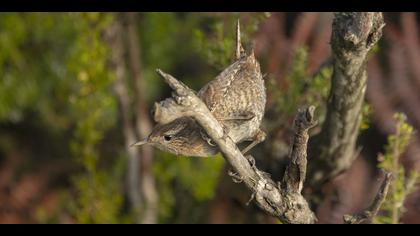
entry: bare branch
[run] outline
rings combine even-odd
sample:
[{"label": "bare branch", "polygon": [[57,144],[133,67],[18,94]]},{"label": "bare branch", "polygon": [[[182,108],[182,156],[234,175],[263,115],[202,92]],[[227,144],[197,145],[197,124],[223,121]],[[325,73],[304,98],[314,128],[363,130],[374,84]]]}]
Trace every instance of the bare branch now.
[{"label": "bare branch", "polygon": [[107,39],[110,45],[112,55],[110,61],[114,68],[116,76],[114,87],[120,105],[123,127],[123,132],[125,141],[125,145],[128,156],[128,172],[127,176],[128,196],[130,204],[137,210],[141,207],[142,197],[140,193],[140,164],[138,156],[140,150],[128,147],[137,140],[134,127],[132,123],[130,115],[131,113],[131,99],[129,95],[126,83],[126,76],[127,74],[124,56],[124,44],[122,36],[122,32],[123,32],[121,20],[118,16],[114,21],[107,30]]},{"label": "bare branch", "polygon": [[392,179],[392,175],[390,172],[386,172],[385,177],[375,198],[372,204],[368,208],[361,212],[356,214],[350,215],[345,215],[343,218],[345,223],[350,224],[359,224],[365,221],[371,221],[373,217],[377,214],[381,206],[385,199]]},{"label": "bare branch", "polygon": [[[136,125],[138,137],[143,138],[150,134],[152,127],[150,119],[149,121],[147,104],[145,96],[146,90],[146,86],[142,71],[142,65],[140,53],[140,42],[137,27],[138,13],[125,13],[127,24],[127,38],[128,52],[131,72],[133,77],[135,86],[134,90],[136,97],[137,110],[136,115]],[[141,221],[143,223],[157,223],[158,211],[158,194],[156,189],[154,177],[152,169],[154,150],[151,146],[146,145],[141,148],[141,157],[139,160],[143,168],[141,170],[140,177],[142,194],[144,202],[144,206],[143,215]]]},{"label": "bare branch", "polygon": [[[224,129],[214,117],[203,101],[198,98],[193,91],[170,75],[165,73],[160,70],[156,70],[175,91],[174,98],[169,98],[156,105],[156,111],[159,111],[160,120],[167,122],[185,116],[193,117],[198,122],[211,138],[218,146],[224,157],[237,174],[232,174],[236,180],[241,180],[252,192],[255,197],[257,205],[266,212],[277,217],[285,223],[314,223],[316,219],[307,202],[299,192],[292,191],[288,191],[277,184],[265,173],[257,169],[256,165],[251,165],[247,158],[246,159],[231,138],[226,134]],[[298,130],[305,132],[311,127],[307,124],[312,124],[313,111],[313,107],[303,112],[299,113],[297,121]],[[306,148],[306,142],[301,146]],[[306,155],[295,155],[302,157],[306,157]],[[306,127],[306,131],[301,130]],[[290,153],[296,153],[295,150]],[[301,117],[305,114],[305,118]],[[301,161],[301,158],[296,159]]]},{"label": "bare branch", "polygon": [[322,126],[322,130],[311,145],[314,151],[312,153],[314,161],[309,171],[311,186],[320,186],[321,183],[330,179],[350,167],[357,155],[356,148],[356,141],[359,131],[359,127],[361,120],[361,110],[365,95],[367,78],[366,65],[367,57],[368,53],[381,37],[384,25],[382,13],[366,12],[352,12],[350,13],[336,13],[333,21],[331,41],[334,60],[334,70],[331,89],[328,101],[326,119]]},{"label": "bare branch", "polygon": [[283,181],[283,185],[286,186],[286,190],[298,193],[302,193],[301,192],[306,175],[307,161],[307,145],[309,138],[308,130],[316,125],[317,123],[314,119],[314,115],[315,107],[311,106],[304,110],[299,110],[294,122],[295,134],[289,156],[290,156],[290,163],[286,170]]}]

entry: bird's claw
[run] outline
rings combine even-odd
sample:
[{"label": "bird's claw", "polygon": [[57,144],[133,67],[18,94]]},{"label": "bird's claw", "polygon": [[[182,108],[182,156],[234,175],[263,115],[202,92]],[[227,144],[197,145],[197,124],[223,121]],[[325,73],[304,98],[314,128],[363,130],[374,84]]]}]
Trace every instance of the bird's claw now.
[{"label": "bird's claw", "polygon": [[231,175],[233,182],[238,183],[239,183],[243,182],[243,178],[237,173],[232,171],[233,170],[229,170],[228,173],[230,177]]}]

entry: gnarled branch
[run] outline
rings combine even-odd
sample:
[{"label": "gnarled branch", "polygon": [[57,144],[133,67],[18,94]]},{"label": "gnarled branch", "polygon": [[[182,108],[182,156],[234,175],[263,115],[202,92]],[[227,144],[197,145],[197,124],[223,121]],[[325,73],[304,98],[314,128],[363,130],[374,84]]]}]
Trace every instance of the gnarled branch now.
[{"label": "gnarled branch", "polygon": [[277,217],[285,223],[314,223],[316,219],[307,202],[299,192],[303,183],[306,170],[306,146],[308,139],[308,131],[315,123],[313,119],[314,106],[299,112],[295,121],[296,131],[295,142],[291,151],[291,163],[283,182],[284,187],[280,184],[276,184],[267,174],[259,170],[249,159],[244,156],[233,141],[227,134],[224,129],[214,117],[202,100],[196,96],[196,93],[170,75],[165,73],[160,70],[156,70],[164,79],[174,91],[173,98],[169,98],[157,104],[155,108],[155,117],[160,122],[166,123],[181,117],[187,116],[192,117],[199,123],[211,138],[218,146],[225,159],[233,168],[236,173],[235,178],[239,178],[252,192],[258,206],[266,212]]},{"label": "gnarled branch", "polygon": [[314,119],[314,115],[315,107],[311,106],[307,109],[299,111],[294,122],[295,134],[289,156],[290,158],[290,162],[287,168],[283,179],[283,183],[287,190],[292,192],[301,193],[306,175],[307,161],[307,145],[309,138],[308,130],[316,125],[317,123]]},{"label": "gnarled branch", "polygon": [[367,78],[366,65],[367,57],[369,52],[381,37],[384,25],[382,13],[372,12],[353,12],[349,13],[336,13],[333,21],[331,41],[334,63],[334,69],[330,94],[328,99],[326,120],[323,124],[321,133],[314,138],[311,144],[313,158],[310,158],[311,162],[309,173],[311,186],[320,186],[322,182],[326,181],[336,176],[343,171],[349,168],[357,156],[356,145],[356,139],[358,135],[362,114],[361,110],[365,95]]}]

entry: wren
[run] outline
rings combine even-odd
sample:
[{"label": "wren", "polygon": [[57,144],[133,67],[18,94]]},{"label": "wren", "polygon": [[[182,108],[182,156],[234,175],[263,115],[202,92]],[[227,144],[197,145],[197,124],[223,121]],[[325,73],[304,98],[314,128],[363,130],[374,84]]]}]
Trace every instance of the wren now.
[{"label": "wren", "polygon": [[[236,51],[235,62],[222,71],[219,75],[199,90],[197,95],[207,106],[213,115],[225,129],[230,138],[237,144],[246,141],[253,141],[242,152],[244,154],[256,145],[264,140],[266,135],[260,128],[261,122],[264,114],[266,101],[266,91],[259,64],[255,58],[253,51],[247,54],[241,45],[240,40],[240,27],[238,22],[236,35]],[[150,135],[144,140],[132,145],[139,146],[145,144],[149,144],[164,151],[170,152],[177,155],[205,157],[214,155],[218,153],[218,147],[212,141],[201,127],[193,118],[187,117],[183,117],[165,124],[157,124],[153,129]]]}]

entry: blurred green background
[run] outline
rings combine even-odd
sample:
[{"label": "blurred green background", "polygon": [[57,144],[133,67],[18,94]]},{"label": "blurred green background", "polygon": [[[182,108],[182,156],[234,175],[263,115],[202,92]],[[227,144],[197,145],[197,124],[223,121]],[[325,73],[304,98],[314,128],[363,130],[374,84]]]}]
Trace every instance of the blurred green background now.
[{"label": "blurred green background", "polygon": [[[124,15],[113,13],[1,13],[0,21],[0,153],[2,181],[11,188],[24,188],[21,193],[12,193],[7,201],[1,200],[11,211],[0,212],[0,221],[23,222],[136,223],[138,218],[127,200],[125,178],[127,174],[128,165],[117,95],[114,90],[115,72],[109,62],[112,53],[105,37],[107,27],[117,20],[124,28],[127,23]],[[229,31],[224,29],[225,25],[218,16],[182,13],[141,13],[136,16],[135,28],[138,32],[138,43],[141,49],[142,75],[146,86],[143,97],[149,107],[155,102],[170,95],[170,90],[154,72],[159,67],[178,76],[193,88],[198,89],[216,75],[221,68],[229,64],[233,50],[234,20],[239,14],[230,15]],[[159,205],[157,222],[204,222],[206,217],[202,210],[213,196],[224,161],[221,157],[201,159],[188,159],[156,151],[152,168],[159,194]],[[131,88],[133,75],[127,67],[127,88]],[[221,40],[216,44],[210,44],[206,37],[207,32],[213,34],[214,41]],[[135,104],[131,102],[130,120],[135,116]],[[128,97],[133,97],[134,90],[128,89]],[[184,207],[176,207],[178,201]],[[126,35],[126,28],[121,32]]]}]

